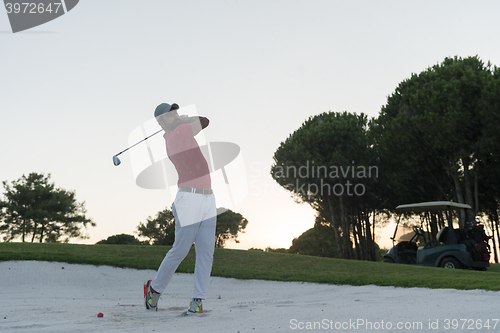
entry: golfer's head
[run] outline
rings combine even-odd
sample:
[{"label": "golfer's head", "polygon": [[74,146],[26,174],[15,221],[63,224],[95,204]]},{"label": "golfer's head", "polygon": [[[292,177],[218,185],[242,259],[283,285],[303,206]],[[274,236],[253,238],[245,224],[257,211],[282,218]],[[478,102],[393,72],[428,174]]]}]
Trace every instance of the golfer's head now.
[{"label": "golfer's head", "polygon": [[175,103],[171,105],[167,103],[162,103],[156,107],[154,115],[159,124],[170,124],[175,122],[179,117],[177,113],[179,106]]}]

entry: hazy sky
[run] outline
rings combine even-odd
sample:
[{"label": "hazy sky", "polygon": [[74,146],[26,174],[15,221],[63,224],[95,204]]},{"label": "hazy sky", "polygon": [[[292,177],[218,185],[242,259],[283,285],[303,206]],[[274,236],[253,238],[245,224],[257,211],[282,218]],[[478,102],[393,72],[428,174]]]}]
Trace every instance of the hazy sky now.
[{"label": "hazy sky", "polygon": [[[118,168],[113,165],[112,156],[129,146],[128,139],[133,130],[151,119],[155,108],[161,102],[177,103],[181,106],[195,105],[198,113],[212,120],[204,134],[206,141],[228,141],[240,145],[249,186],[246,198],[233,209],[249,220],[246,233],[240,236],[241,244],[228,244],[232,248],[290,247],[292,239],[314,225],[314,211],[306,205],[299,205],[273,181],[268,171],[276,148],[310,116],[327,111],[350,111],[375,117],[399,82],[450,56],[477,56],[500,66],[499,20],[500,2],[496,1],[273,1],[248,1],[82,0],[73,10],[58,19],[24,32],[12,34],[6,12],[0,9],[0,153],[0,181],[11,181],[31,172],[50,173],[56,186],[76,191],[78,201],[85,201],[88,214],[98,225],[88,230],[90,238],[82,243],[94,243],[113,234],[134,232],[138,224],[171,204],[173,198],[167,190],[146,190],[136,186],[128,152],[121,155],[122,163]],[[388,234],[379,241],[383,245],[389,243]]]}]

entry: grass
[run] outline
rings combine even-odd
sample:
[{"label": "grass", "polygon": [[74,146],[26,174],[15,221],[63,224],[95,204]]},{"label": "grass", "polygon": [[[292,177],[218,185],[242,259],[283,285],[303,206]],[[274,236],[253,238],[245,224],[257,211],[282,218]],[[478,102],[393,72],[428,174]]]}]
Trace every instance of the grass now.
[{"label": "grass", "polygon": [[[438,268],[390,264],[384,263],[327,258],[257,251],[215,249],[212,276],[242,279],[256,279],[280,281],[294,281],[358,286],[362,285],[462,289],[480,289],[496,291],[500,290],[500,264],[494,264],[485,272],[466,270],[449,270]],[[23,260],[54,261],[78,264],[105,265],[117,267],[139,269],[157,269],[170,247],[164,246],[104,245],[86,245],[47,243],[42,244],[20,243],[0,243],[0,261]],[[189,273],[194,272],[195,256],[193,248],[176,272]]]}]

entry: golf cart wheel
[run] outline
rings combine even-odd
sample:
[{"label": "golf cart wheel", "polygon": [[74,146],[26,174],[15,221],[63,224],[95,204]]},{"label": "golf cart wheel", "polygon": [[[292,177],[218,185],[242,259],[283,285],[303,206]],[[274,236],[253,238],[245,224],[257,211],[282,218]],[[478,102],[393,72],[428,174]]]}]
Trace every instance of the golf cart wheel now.
[{"label": "golf cart wheel", "polygon": [[390,258],[385,258],[381,261],[383,262],[390,263],[395,263],[394,260],[393,260]]},{"label": "golf cart wheel", "polygon": [[451,257],[447,257],[449,258],[444,258],[441,263],[441,267],[449,269],[461,269],[462,267],[461,263],[456,259]]}]

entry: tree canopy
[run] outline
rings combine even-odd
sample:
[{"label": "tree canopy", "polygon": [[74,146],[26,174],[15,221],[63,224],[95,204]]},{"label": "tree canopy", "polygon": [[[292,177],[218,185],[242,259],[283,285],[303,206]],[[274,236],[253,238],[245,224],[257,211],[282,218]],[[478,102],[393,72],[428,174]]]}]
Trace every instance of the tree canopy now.
[{"label": "tree canopy", "polygon": [[148,217],[145,224],[141,222],[137,228],[139,237],[147,238],[149,243],[153,245],[173,245],[175,238],[175,219],[172,210],[167,207],[156,214],[155,218]]},{"label": "tree canopy", "polygon": [[5,191],[3,200],[0,200],[0,234],[4,235],[3,240],[8,242],[18,238],[23,242],[33,242],[37,240],[41,242],[67,242],[72,238],[87,238],[82,232],[82,228],[96,225],[92,220],[86,217],[84,204],[76,201],[75,192],[65,190],[60,188],[56,188],[54,184],[49,182],[50,176],[31,172],[28,176],[24,175],[10,184],[4,180],[3,185]]},{"label": "tree canopy", "polygon": [[[381,224],[380,213],[394,212],[396,205],[421,201],[448,200],[468,204],[475,210],[467,217],[463,211],[460,217],[461,225],[473,219],[473,214],[482,211],[488,215],[492,230],[496,228],[498,240],[498,214],[500,199],[499,171],[500,167],[500,132],[497,128],[500,118],[500,70],[476,57],[450,58],[402,81],[388,98],[377,118],[368,120],[365,115],[345,112],[328,112],[309,118],[279,146],[275,153],[271,174],[280,185],[289,190],[297,201],[308,203],[316,210],[324,225],[333,226],[338,254],[343,258],[373,259],[376,248],[374,241],[374,227]],[[427,218],[434,236],[438,228],[439,216],[430,214]],[[352,247],[362,250],[353,252]]]},{"label": "tree canopy", "polygon": [[[402,198],[407,202],[439,200],[451,200],[456,202],[469,204],[473,209],[467,217],[463,211],[460,218],[461,227],[465,222],[474,220],[474,214],[491,206],[498,208],[498,190],[493,189],[498,183],[494,174],[499,167],[497,153],[500,149],[500,138],[496,125],[499,118],[499,71],[489,63],[485,64],[477,57],[459,58],[447,58],[440,64],[435,65],[401,82],[382,108],[379,117],[372,122],[371,129],[374,139],[374,144],[382,162],[392,173],[393,177],[389,180],[388,185],[399,190],[387,193],[391,205]],[[488,193],[493,200],[484,198],[480,202],[481,193]],[[434,222],[433,235],[437,232]]]},{"label": "tree canopy", "polygon": [[[156,217],[154,218],[149,217],[146,221],[146,223],[140,223],[137,228],[139,237],[147,238],[149,243],[153,245],[173,245],[175,238],[175,219],[172,211],[168,206],[165,209],[157,213]],[[224,208],[218,208],[217,224],[216,229],[216,246],[221,248],[225,246],[227,241],[233,241],[238,242],[237,238],[239,233],[243,233],[249,221],[240,214]]]},{"label": "tree canopy", "polygon": [[106,239],[98,242],[95,244],[103,244],[122,245],[140,245],[144,243],[139,240],[135,236],[127,234],[118,234],[116,235],[110,236]]},{"label": "tree canopy", "polygon": [[218,217],[217,215],[216,238],[216,247],[221,248],[225,246],[227,241],[234,241],[237,243],[239,242],[237,238],[239,233],[243,233],[248,224],[248,220],[239,213],[234,212],[231,210],[224,208],[217,208]]},{"label": "tree canopy", "polygon": [[330,226],[316,224],[314,227],[309,229],[297,238],[293,239],[292,244],[287,253],[318,256],[325,257],[338,257],[338,251],[335,242],[335,238],[333,228]]}]

